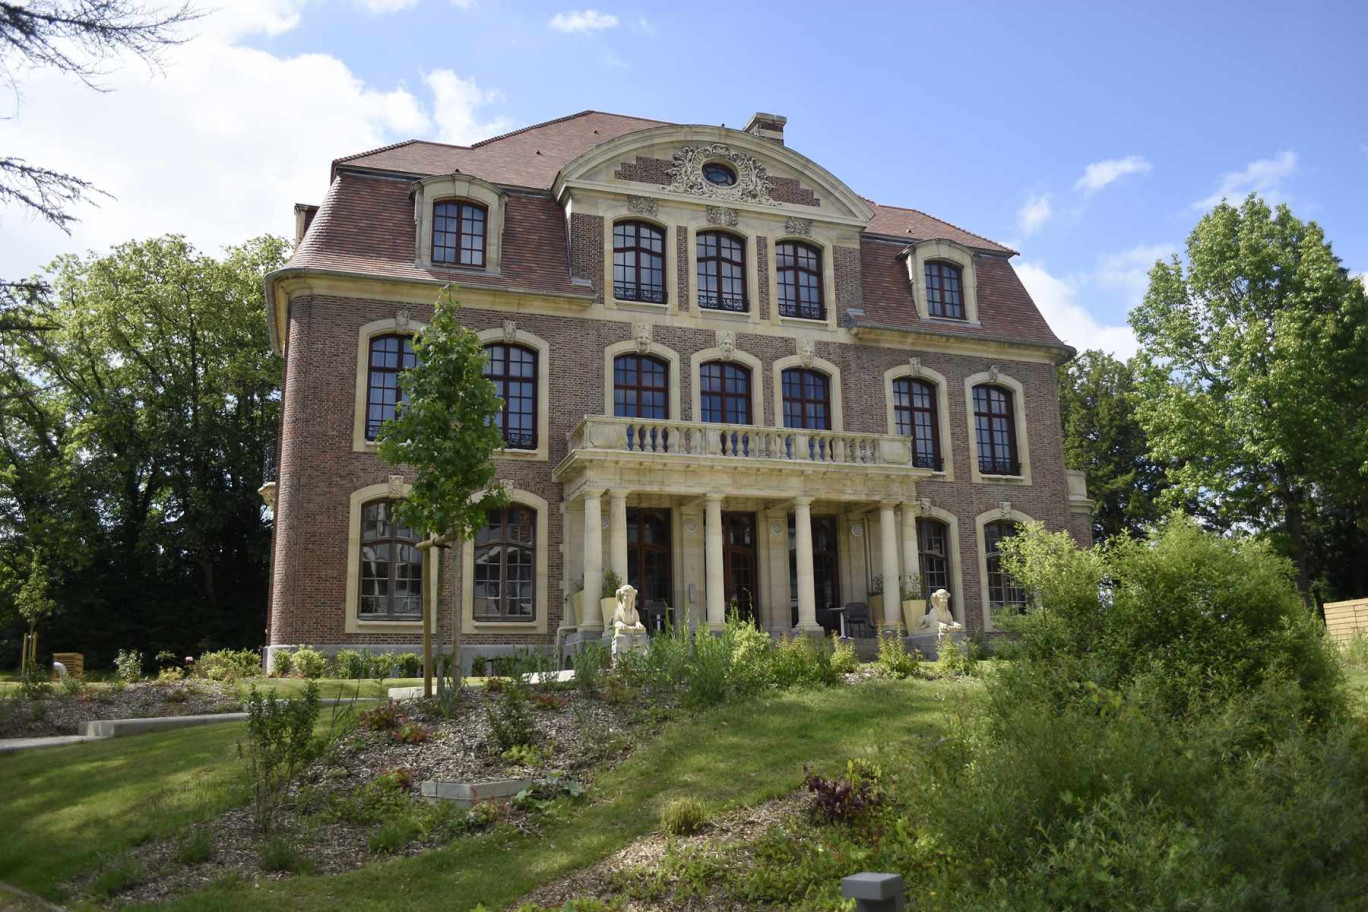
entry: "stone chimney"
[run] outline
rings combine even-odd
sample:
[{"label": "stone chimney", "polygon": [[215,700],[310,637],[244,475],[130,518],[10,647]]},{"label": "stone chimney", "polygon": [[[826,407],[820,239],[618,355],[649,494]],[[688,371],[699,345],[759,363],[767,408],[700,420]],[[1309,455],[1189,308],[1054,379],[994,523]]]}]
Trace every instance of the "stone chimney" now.
[{"label": "stone chimney", "polygon": [[295,246],[298,247],[311,224],[314,217],[319,210],[319,206],[315,205],[296,203],[294,207],[295,223]]},{"label": "stone chimney", "polygon": [[785,116],[761,112],[757,112],[752,117],[743,131],[774,141],[780,145],[784,145],[784,130],[787,120]]}]

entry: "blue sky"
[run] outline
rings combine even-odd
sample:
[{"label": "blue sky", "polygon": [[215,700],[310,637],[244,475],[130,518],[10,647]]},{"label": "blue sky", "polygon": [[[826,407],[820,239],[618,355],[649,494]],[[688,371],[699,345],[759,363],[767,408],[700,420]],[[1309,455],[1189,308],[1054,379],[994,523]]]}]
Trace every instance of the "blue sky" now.
[{"label": "blue sky", "polygon": [[[0,144],[50,156],[114,188],[115,195],[72,240],[0,212],[0,233],[24,235],[8,256],[0,251],[0,271],[31,270],[57,250],[100,246],[132,234],[182,230],[209,247],[263,231],[287,232],[290,204],[322,197],[328,159],[410,135],[461,142],[588,108],[680,121],[741,125],[758,109],[788,116],[788,143],[879,202],[919,208],[1020,249],[1016,265],[1057,331],[1076,343],[1129,351],[1124,314],[1143,291],[1143,272],[1156,256],[1178,248],[1210,199],[1258,190],[1322,224],[1351,271],[1368,271],[1368,53],[1368,4],[1229,3],[1063,4],[639,4],[633,5],[431,0],[227,0],[160,76],[135,68],[108,95],[78,97],[79,88],[41,75],[27,85],[18,116],[0,126]],[[146,137],[83,142],[81,115],[63,122],[38,111],[50,98],[145,126]],[[188,213],[194,197],[153,191],[170,170],[231,199],[212,224]]]}]

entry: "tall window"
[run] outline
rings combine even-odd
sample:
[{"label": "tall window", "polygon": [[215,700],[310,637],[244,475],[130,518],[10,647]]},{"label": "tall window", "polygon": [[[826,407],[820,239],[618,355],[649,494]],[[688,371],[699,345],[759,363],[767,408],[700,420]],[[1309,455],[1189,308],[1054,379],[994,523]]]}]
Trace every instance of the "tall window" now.
[{"label": "tall window", "polygon": [[618,417],[632,417],[662,419],[668,418],[668,365],[657,358],[635,354],[618,355],[614,361],[614,415]]},{"label": "tall window", "polygon": [[920,553],[919,555],[924,597],[928,597],[938,589],[950,590],[949,557],[949,533],[947,524],[933,519],[919,518],[916,525]]},{"label": "tall window", "polygon": [[410,335],[391,335],[376,336],[371,340],[369,353],[366,434],[366,440],[375,440],[382,424],[395,416],[397,404],[405,398],[399,386],[398,379],[400,372],[416,365],[416,357]]},{"label": "tall window", "polygon": [[362,509],[359,615],[374,619],[392,619],[420,617],[422,612],[422,553],[416,548],[417,538],[412,530],[394,520],[394,501],[380,500],[365,504]]},{"label": "tall window", "polygon": [[489,510],[484,528],[477,531],[474,541],[473,616],[475,620],[526,622],[535,621],[536,511],[529,507],[515,504],[501,509]]},{"label": "tall window", "polygon": [[487,211],[483,206],[465,201],[443,201],[435,204],[433,214],[432,259],[434,263],[483,268],[485,264]]},{"label": "tall window", "polygon": [[925,271],[928,311],[931,316],[965,320],[962,286],[962,272],[959,266],[943,261],[927,261],[925,265]]},{"label": "tall window", "polygon": [[779,291],[779,312],[781,316],[821,320],[826,318],[823,298],[821,256],[821,250],[805,244],[794,242],[784,242],[776,245],[776,262]]},{"label": "tall window", "polygon": [[716,231],[704,231],[697,234],[696,254],[699,306],[703,308],[742,312],[747,311],[745,271],[745,248],[744,241],[728,233]]},{"label": "tall window", "polygon": [[485,376],[495,383],[496,392],[504,401],[503,409],[494,421],[502,430],[507,448],[537,449],[537,354],[533,351],[516,345],[494,344],[486,347]]},{"label": "tall window", "polygon": [[1020,610],[1026,608],[1027,600],[1025,591],[1016,586],[1002,564],[1000,548],[1001,542],[1017,534],[1018,528],[1015,523],[1008,521],[996,521],[984,525],[984,543],[988,581],[989,605],[995,611],[1005,608]]},{"label": "tall window", "polygon": [[750,367],[733,363],[716,361],[703,364],[700,368],[700,395],[701,419],[705,422],[753,425]]},{"label": "tall window", "polygon": [[1017,458],[1014,424],[1012,391],[1000,387],[989,385],[980,385],[973,388],[973,400],[979,469],[982,474],[1009,475],[1020,475],[1020,469]]},{"label": "tall window", "polygon": [[671,571],[671,541],[670,512],[666,510],[628,508],[627,516],[628,583],[639,591],[639,607],[650,601],[663,601],[668,603],[673,599]]},{"label": "tall window", "polygon": [[614,227],[614,295],[618,300],[666,303],[664,279],[664,233],[659,228],[643,222],[619,222]]},{"label": "tall window", "polygon": [[912,438],[912,464],[916,467],[941,471],[942,465],[939,442],[936,390],[933,385],[925,381],[908,378],[899,378],[893,384],[895,428],[897,433]]},{"label": "tall window", "polygon": [[791,368],[782,372],[782,383],[784,427],[817,430],[829,430],[831,426],[830,411],[829,378],[821,372],[808,369]]}]

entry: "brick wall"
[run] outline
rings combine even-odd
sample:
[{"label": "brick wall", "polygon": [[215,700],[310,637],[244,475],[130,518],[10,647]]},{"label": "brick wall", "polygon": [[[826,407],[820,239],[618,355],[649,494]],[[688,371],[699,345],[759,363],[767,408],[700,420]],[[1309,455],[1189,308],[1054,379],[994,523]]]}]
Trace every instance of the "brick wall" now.
[{"label": "brick wall", "polygon": [[570,233],[571,274],[573,278],[589,280],[598,291],[597,300],[602,303],[604,292],[602,288],[605,264],[604,259],[604,220],[603,216],[573,213],[571,217]]}]

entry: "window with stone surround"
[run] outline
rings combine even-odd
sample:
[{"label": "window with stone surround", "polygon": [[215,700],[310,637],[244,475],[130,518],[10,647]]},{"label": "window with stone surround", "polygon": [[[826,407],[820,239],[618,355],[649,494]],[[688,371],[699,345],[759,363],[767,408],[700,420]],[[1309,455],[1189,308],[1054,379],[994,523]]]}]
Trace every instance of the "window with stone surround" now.
[{"label": "window with stone surround", "polygon": [[699,231],[696,238],[697,283],[699,308],[746,313],[749,309],[746,293],[745,240],[724,231]]},{"label": "window with stone surround", "polygon": [[1027,602],[1026,592],[1016,585],[1002,563],[1000,546],[1003,541],[1016,535],[1020,528],[1015,522],[1005,520],[986,523],[983,528],[983,544],[986,562],[989,606],[995,617],[1003,611],[1020,611],[1025,609]]},{"label": "window with stone surround", "polygon": [[366,440],[375,440],[382,424],[395,416],[398,403],[403,402],[405,398],[399,385],[399,373],[416,365],[416,357],[411,336],[403,334],[388,334],[371,338],[369,349],[367,403],[365,434]]},{"label": "window with stone surround", "polygon": [[422,552],[417,549],[417,537],[413,531],[395,520],[393,500],[378,500],[363,504],[361,513],[360,560],[358,616],[364,620],[409,620],[422,617]]},{"label": "window with stone surround", "polygon": [[985,475],[1017,476],[1022,474],[1017,451],[1013,391],[999,385],[981,384],[973,388],[973,407],[979,471]]},{"label": "window with stone surround", "polygon": [[614,224],[613,277],[615,299],[662,304],[666,302],[664,245],[666,236],[661,229],[648,223],[636,221],[625,221]]},{"label": "window with stone surround", "polygon": [[826,374],[815,370],[800,368],[790,368],[782,372],[783,419],[785,427],[815,430],[831,430],[831,417],[830,381]]},{"label": "window with stone surround", "polygon": [[486,345],[485,376],[495,384],[496,394],[504,400],[502,411],[494,418],[503,433],[506,446],[513,449],[535,450],[538,445],[537,399],[538,365],[536,351],[517,345],[505,344]]},{"label": "window with stone surround", "polygon": [[537,511],[523,504],[512,504],[504,508],[488,511],[485,525],[474,536],[473,595],[473,617],[476,621],[531,622],[536,620],[537,546]]},{"label": "window with stone surround", "polygon": [[660,359],[648,355],[626,354],[617,356],[614,360],[614,416],[619,417],[665,419],[670,417],[668,404],[669,386],[669,365]]},{"label": "window with stone surround", "polygon": [[701,420],[705,422],[751,425],[753,421],[751,368],[741,364],[718,361],[701,364],[699,371]]},{"label": "window with stone surround", "polygon": [[485,206],[464,200],[445,200],[434,203],[433,210],[432,245],[431,257],[434,264],[484,268],[486,263],[487,210]]},{"label": "window with stone surround", "polygon": [[926,299],[929,314],[934,317],[962,320],[966,318],[964,304],[962,270],[958,265],[942,260],[930,260],[925,263]]},{"label": "window with stone surround", "polygon": [[950,574],[949,530],[947,524],[939,520],[926,518],[917,518],[916,525],[919,549],[920,572],[922,577],[923,595],[927,598],[938,589],[945,589],[951,592]]},{"label": "window with stone surround", "polygon": [[941,472],[942,466],[939,435],[939,417],[937,413],[937,392],[934,385],[925,381],[904,377],[893,381],[895,428],[897,434],[912,437],[912,465]]},{"label": "window with stone surround", "polygon": [[775,244],[776,270],[778,285],[778,309],[781,316],[817,320],[826,320],[826,314],[823,296],[822,253],[820,249],[804,243],[788,241]]}]

